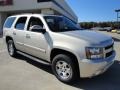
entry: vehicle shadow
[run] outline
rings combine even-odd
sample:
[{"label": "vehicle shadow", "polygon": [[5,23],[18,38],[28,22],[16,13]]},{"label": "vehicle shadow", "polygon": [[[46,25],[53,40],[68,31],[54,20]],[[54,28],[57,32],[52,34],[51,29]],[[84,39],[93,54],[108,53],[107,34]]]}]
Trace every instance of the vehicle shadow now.
[{"label": "vehicle shadow", "polygon": [[30,64],[34,66],[47,72],[50,74],[53,74],[52,70],[51,65],[47,63],[47,64],[36,61],[25,56],[18,54],[16,58],[16,59],[25,61]]},{"label": "vehicle shadow", "polygon": [[[75,87],[79,89],[90,90],[120,90],[120,61],[116,60],[114,64],[108,69],[108,72],[107,70],[104,74],[91,78],[77,80],[79,81],[73,84],[69,84],[70,86]],[[36,67],[49,73],[49,74],[53,74],[51,67],[51,65],[41,63],[28,58],[29,57],[21,56],[23,55],[18,55],[17,58],[19,60],[23,60],[32,65]]]}]

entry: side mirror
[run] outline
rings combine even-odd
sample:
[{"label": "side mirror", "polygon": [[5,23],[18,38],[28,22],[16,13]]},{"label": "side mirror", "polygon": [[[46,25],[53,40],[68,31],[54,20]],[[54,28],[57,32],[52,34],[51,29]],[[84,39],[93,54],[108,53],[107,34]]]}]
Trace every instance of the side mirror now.
[{"label": "side mirror", "polygon": [[39,25],[32,25],[34,26],[30,27],[30,31],[43,33],[43,35],[46,31],[47,30],[43,29],[43,27]]}]

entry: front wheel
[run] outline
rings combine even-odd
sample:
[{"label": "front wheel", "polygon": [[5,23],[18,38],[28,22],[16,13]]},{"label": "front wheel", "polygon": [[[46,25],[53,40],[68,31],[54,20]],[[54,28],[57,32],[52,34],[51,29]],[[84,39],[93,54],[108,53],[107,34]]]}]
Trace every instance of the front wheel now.
[{"label": "front wheel", "polygon": [[73,83],[73,80],[74,82],[77,78],[75,77],[79,77],[78,76],[76,71],[78,70],[74,67],[77,65],[73,62],[72,57],[71,59],[68,55],[60,54],[56,56],[55,57],[53,60],[52,64],[52,68],[53,72],[57,78],[61,81],[65,83]]},{"label": "front wheel", "polygon": [[15,57],[17,53],[16,50],[16,48],[15,48],[13,40],[8,40],[7,45],[8,52],[10,56]]}]

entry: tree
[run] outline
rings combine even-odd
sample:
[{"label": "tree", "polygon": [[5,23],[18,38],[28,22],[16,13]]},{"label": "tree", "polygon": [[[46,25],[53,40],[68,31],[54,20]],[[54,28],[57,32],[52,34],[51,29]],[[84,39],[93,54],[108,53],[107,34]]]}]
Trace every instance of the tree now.
[{"label": "tree", "polygon": [[103,27],[101,28],[107,27],[118,28],[118,25],[120,28],[120,22],[119,24],[116,22],[80,22],[80,26],[83,28],[88,29],[95,27]]}]

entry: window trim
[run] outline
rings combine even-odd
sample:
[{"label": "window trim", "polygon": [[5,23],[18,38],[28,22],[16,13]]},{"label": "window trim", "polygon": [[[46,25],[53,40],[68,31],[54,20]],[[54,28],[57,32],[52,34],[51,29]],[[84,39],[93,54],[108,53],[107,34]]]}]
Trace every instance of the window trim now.
[{"label": "window trim", "polygon": [[[21,16],[23,17],[18,17],[14,25],[14,29],[21,31],[24,31],[26,27],[28,17],[26,16]],[[20,29],[16,28],[16,25],[18,21],[20,18],[26,18],[26,23],[25,21],[24,29]]]},{"label": "window trim", "polygon": [[29,31],[28,27],[29,25],[30,19],[33,18],[37,18],[38,19],[42,22],[43,26],[45,26],[42,20],[41,20],[42,19],[36,16],[32,16],[30,17],[29,18],[29,19],[27,23],[26,30]]}]

